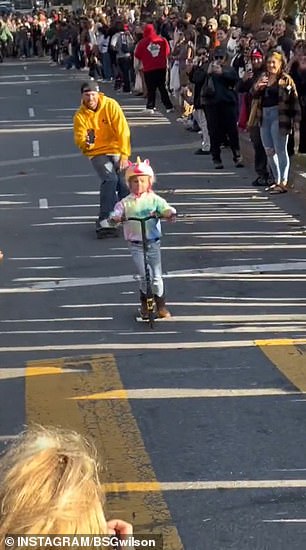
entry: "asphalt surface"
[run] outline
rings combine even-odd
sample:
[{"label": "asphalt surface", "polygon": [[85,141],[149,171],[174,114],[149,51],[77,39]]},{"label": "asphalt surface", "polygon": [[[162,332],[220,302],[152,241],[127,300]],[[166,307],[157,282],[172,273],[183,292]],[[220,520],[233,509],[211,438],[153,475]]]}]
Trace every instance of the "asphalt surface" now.
[{"label": "asphalt surface", "polygon": [[[163,261],[168,303],[174,319],[157,323],[153,331],[135,320],[139,295],[133,265],[123,238],[96,240],[94,224],[98,209],[98,182],[89,162],[78,153],[73,143],[72,116],[80,101],[79,87],[87,75],[50,68],[47,62],[5,62],[0,68],[0,247],[6,256],[0,267],[0,427],[3,444],[27,423],[24,368],[31,361],[106,353],[114,355],[124,388],[132,393],[129,402],[158,482],[178,484],[162,492],[185,549],[222,550],[301,550],[305,546],[306,520],[305,486],[288,487],[288,480],[304,481],[306,469],[305,400],[289,376],[284,375],[262,350],[270,343],[284,351],[293,344],[303,358],[306,333],[305,262],[306,234],[303,211],[297,197],[286,195],[271,197],[251,186],[253,170],[234,168],[228,151],[224,151],[225,171],[214,171],[210,158],[193,155],[199,140],[162,111],[153,116],[144,115],[142,99],[116,94],[131,124],[133,156],[149,157],[157,175],[156,189],[179,211],[176,224],[163,223]],[[114,97],[110,83],[102,89]],[[299,376],[305,376],[302,363]],[[205,487],[197,482],[212,482]],[[219,482],[229,482],[227,489]]]}]

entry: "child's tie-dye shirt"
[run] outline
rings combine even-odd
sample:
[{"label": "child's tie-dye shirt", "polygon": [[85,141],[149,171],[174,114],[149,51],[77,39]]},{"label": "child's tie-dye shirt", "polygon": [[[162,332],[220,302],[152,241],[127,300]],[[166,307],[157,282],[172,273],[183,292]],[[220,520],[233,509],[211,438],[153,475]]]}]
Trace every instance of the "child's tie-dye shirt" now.
[{"label": "child's tie-dye shirt", "polygon": [[[152,191],[149,191],[137,196],[132,193],[127,196],[115,205],[113,212],[110,214],[110,218],[115,217],[119,217],[127,220],[129,217],[144,218],[155,212],[158,216],[162,216],[164,212],[170,209],[176,215],[176,210],[167,203],[167,201]],[[124,238],[128,241],[142,241],[141,225],[140,222],[134,221],[124,221]],[[160,219],[156,218],[150,218],[146,223],[146,235],[148,240],[153,240],[161,237],[161,226]]]}]

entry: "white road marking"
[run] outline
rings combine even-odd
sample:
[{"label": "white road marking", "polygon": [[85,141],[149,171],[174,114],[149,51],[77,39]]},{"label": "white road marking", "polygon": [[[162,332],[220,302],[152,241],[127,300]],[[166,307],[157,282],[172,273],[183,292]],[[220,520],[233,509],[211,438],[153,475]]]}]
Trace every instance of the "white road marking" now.
[{"label": "white road marking", "polygon": [[[29,81],[29,76],[25,76],[25,81]],[[15,84],[16,84],[16,83],[15,82]]]},{"label": "white road marking", "polygon": [[29,89],[26,89],[26,95],[30,96],[31,94],[31,89],[27,88]]},{"label": "white road marking", "polygon": [[[237,266],[223,266],[212,268],[181,270],[169,272],[163,275],[166,278],[210,277],[213,276],[219,277],[222,273],[226,276],[248,273],[262,274],[264,272],[271,272],[269,273],[279,272],[301,270],[306,270],[306,260],[301,262],[266,264],[257,264]],[[137,275],[123,275],[121,276],[97,277],[68,279],[58,284],[44,283],[33,285],[33,288],[66,288],[79,286],[90,286],[108,284],[115,284],[128,283],[139,280]],[[291,274],[289,280],[291,280]]]},{"label": "white road marking", "polygon": [[25,368],[0,368],[0,380],[12,378],[24,377],[25,375]]},{"label": "white road marking", "polygon": [[32,227],[54,226],[75,225],[92,225],[92,222],[83,222],[79,221],[77,222],[55,222],[45,223],[35,224],[31,224]]},{"label": "white road marking", "polygon": [[42,209],[48,209],[48,199],[46,198],[42,198],[40,199],[39,200],[39,208]]},{"label": "white road marking", "polygon": [[63,266],[54,266],[46,265],[44,266],[29,266],[23,267],[25,266],[21,266],[17,269],[24,270],[47,270],[58,269],[62,269],[65,267]]},{"label": "white road marking", "polygon": [[0,201],[0,208],[1,206],[14,205],[19,205],[30,204],[29,202],[23,201]]},{"label": "white road marking", "polygon": [[[293,395],[297,395],[299,391],[289,391],[278,388],[238,389],[210,389],[202,388],[198,389],[192,388],[139,388],[135,389],[126,389],[124,392],[129,399],[163,399],[216,398],[249,397],[276,396]],[[90,396],[91,399],[99,399],[99,396],[107,397],[109,399],[120,399],[120,396],[116,395],[116,390],[109,390],[109,392],[97,393]]]},{"label": "white road marking", "polygon": [[30,107],[28,109],[29,117],[31,118],[35,117],[35,115],[34,108]]},{"label": "white road marking", "polygon": [[[172,146],[165,145],[161,146],[143,146],[145,147],[135,145],[135,149],[140,153],[157,151],[161,152],[165,152],[165,154],[172,150],[174,151],[181,150],[193,149],[198,146],[198,142],[189,143],[179,144]],[[80,153],[70,153],[72,154],[57,155],[53,155],[41,157],[38,159],[42,162],[63,159],[80,158]],[[11,166],[22,165],[33,162],[34,162],[32,157],[4,161],[0,161],[0,166]]]},{"label": "white road marking", "polygon": [[[168,306],[193,307],[203,307],[207,308],[211,306],[216,307],[245,307],[249,308],[256,307],[293,307],[293,308],[306,306],[306,301],[302,299],[301,300],[297,299],[295,304],[294,299],[293,299],[289,301],[282,303],[262,301],[258,300],[256,303],[250,302],[240,303],[235,301],[229,302],[212,302],[208,301],[196,302],[173,302],[167,301]],[[61,305],[60,308],[84,308],[107,307],[137,307],[139,303],[135,302],[136,303],[106,303],[72,304]],[[130,294],[130,292],[123,292],[120,294]]]},{"label": "white road marking", "polygon": [[22,261],[35,260],[39,261],[44,260],[59,260],[63,258],[61,257],[12,257],[7,259],[14,261]]},{"label": "white road marking", "polygon": [[56,281],[65,280],[64,278],[56,277],[30,277],[26,278],[17,278],[13,279],[13,282],[25,282],[44,281]]},{"label": "white road marking", "polygon": [[297,325],[271,326],[240,326],[236,328],[216,329],[200,329],[196,331],[201,333],[208,334],[217,334],[224,333],[222,334],[230,333],[240,333],[238,334],[247,333],[269,333],[273,332],[282,333],[292,332],[299,333],[306,333],[306,323],[301,326]]},{"label": "white road marking", "polygon": [[96,330],[90,329],[92,330],[55,330],[41,331],[43,330],[27,331],[22,330],[20,331],[0,331],[0,335],[4,334],[6,335],[15,334],[13,335],[20,334],[52,334],[73,333],[97,333],[106,332],[102,330]]},{"label": "white road marking", "polygon": [[306,519],[290,519],[287,518],[283,519],[266,520],[262,520],[262,522],[269,523],[306,523]]},{"label": "white road marking", "polygon": [[[255,347],[259,346],[256,340],[224,340],[226,341],[186,342],[166,342],[134,343],[121,343],[115,342],[111,344],[102,343],[98,344],[75,344],[53,345],[31,346],[0,347],[0,352],[43,352],[48,351],[101,350],[134,350],[155,349],[159,350],[180,349],[233,349],[251,347]],[[301,344],[306,344],[306,338],[296,338],[288,340],[288,344],[298,345]],[[268,339],[269,345],[284,345],[284,339]],[[306,487],[306,480],[304,480],[305,484]]]},{"label": "white road marking", "polygon": [[[250,321],[254,322],[277,321],[306,321],[306,314],[266,314],[262,315],[258,314],[254,314],[252,315],[192,315],[172,316],[171,318],[167,319],[167,323],[174,322],[201,322],[224,323],[229,323],[246,322]],[[156,319],[157,322],[164,321],[160,319]]]},{"label": "white road marking", "polygon": [[34,140],[33,139],[32,144],[33,157],[39,157],[40,155],[39,141],[38,140]]},{"label": "white road marking", "polygon": [[79,321],[83,322],[84,321],[88,321],[113,320],[113,317],[79,317],[71,318],[67,317],[69,318],[53,318],[31,319],[12,319],[0,320],[0,323],[32,323],[39,322],[37,323],[46,322],[62,322]]}]

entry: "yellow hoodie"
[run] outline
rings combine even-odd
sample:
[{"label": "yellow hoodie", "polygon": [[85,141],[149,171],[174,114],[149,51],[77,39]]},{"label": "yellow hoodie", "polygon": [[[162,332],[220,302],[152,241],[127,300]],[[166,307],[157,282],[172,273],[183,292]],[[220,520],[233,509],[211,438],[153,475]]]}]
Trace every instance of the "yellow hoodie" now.
[{"label": "yellow hoodie", "polygon": [[[119,104],[113,99],[106,96],[102,93],[99,93],[99,103],[96,111],[92,111],[84,106],[83,102],[74,117],[74,137],[75,143],[85,156],[91,157],[108,154],[108,155],[119,154],[122,158],[126,159],[131,155],[130,136],[130,132],[129,127],[123,112]],[[87,134],[88,129],[95,129],[95,143],[91,145],[86,144]]]}]

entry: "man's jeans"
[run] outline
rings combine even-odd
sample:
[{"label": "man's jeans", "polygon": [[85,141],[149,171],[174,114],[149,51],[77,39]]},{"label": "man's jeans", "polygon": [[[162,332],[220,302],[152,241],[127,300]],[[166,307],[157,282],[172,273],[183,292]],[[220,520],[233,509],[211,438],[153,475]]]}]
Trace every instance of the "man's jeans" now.
[{"label": "man's jeans", "polygon": [[114,207],[117,201],[120,200],[129,194],[129,189],[124,180],[124,176],[119,169],[119,165],[120,155],[98,155],[91,159],[92,164],[101,181],[100,188],[100,206],[99,219],[102,220],[107,219]]},{"label": "man's jeans", "polygon": [[278,106],[273,107],[264,107],[263,110],[262,124],[260,129],[260,133],[263,145],[266,151],[269,164],[276,183],[278,184],[283,183],[287,183],[290,165],[290,161],[287,149],[288,138],[288,134],[282,134],[279,129],[279,117]]},{"label": "man's jeans", "polygon": [[[148,263],[150,269],[153,293],[159,297],[163,296],[164,290],[162,275],[161,257],[160,246],[160,241],[150,241],[148,245],[147,257]],[[143,243],[128,242],[132,258],[136,266],[138,274],[140,275],[140,289],[145,295],[147,290],[146,285],[146,280],[143,249]]]}]

